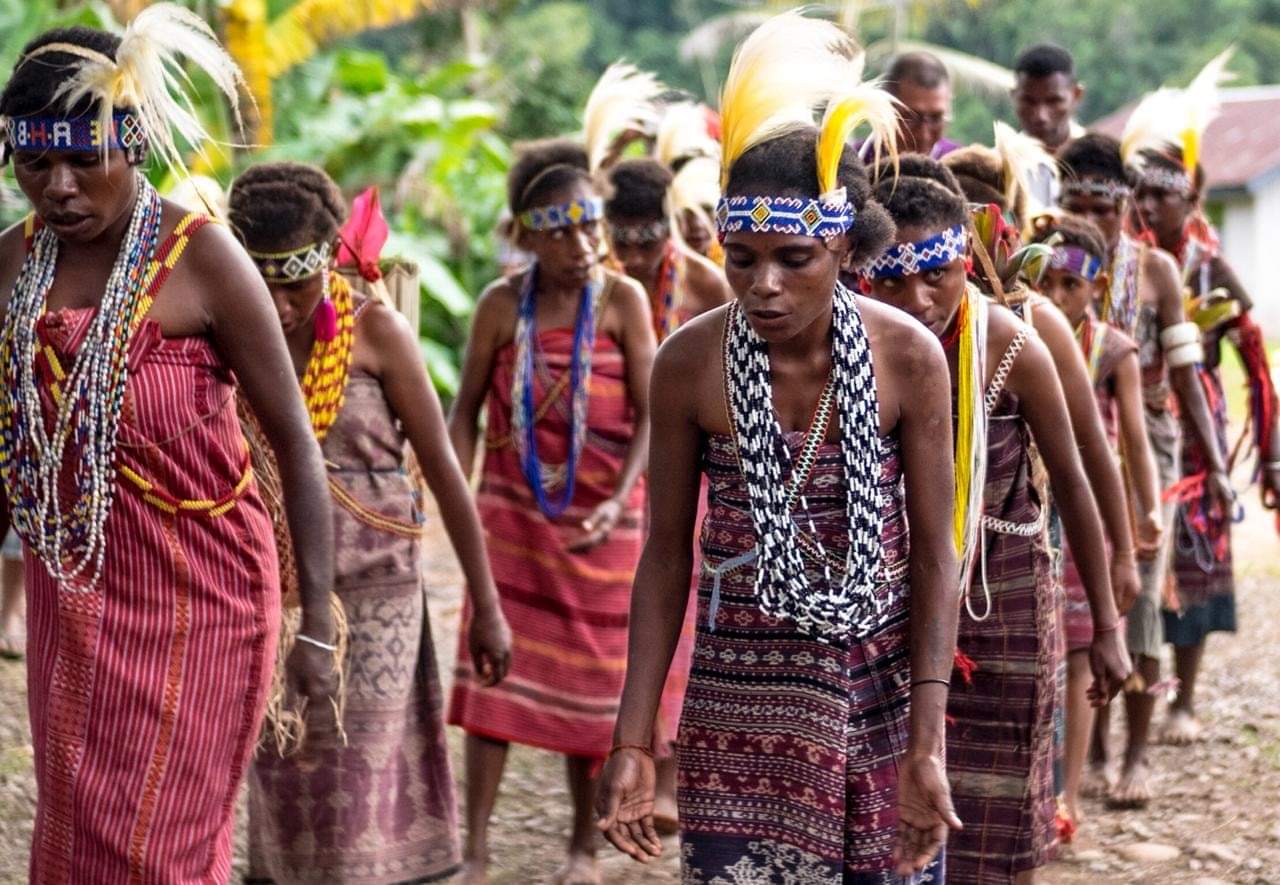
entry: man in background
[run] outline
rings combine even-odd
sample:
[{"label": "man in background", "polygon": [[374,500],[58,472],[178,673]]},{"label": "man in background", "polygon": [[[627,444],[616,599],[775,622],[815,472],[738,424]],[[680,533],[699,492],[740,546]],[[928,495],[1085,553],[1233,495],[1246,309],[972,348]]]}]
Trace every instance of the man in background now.
[{"label": "man in background", "polygon": [[[960,146],[945,138],[946,127],[951,122],[952,100],[950,76],[943,62],[934,55],[923,51],[912,51],[895,56],[883,77],[884,88],[900,102],[897,147],[900,152],[922,154],[938,159]],[[873,162],[874,146],[869,139],[858,146],[859,154],[864,162]]]},{"label": "man in background", "polygon": [[[1084,87],[1077,79],[1073,56],[1066,50],[1053,44],[1036,44],[1023,51],[1015,61],[1016,82],[1012,94],[1015,111],[1023,132],[1039,140],[1050,154],[1054,153],[1068,141],[1083,135],[1086,130],[1076,122],[1075,116],[1084,93]],[[1057,181],[1052,169],[1043,168],[1030,183],[1035,201],[1044,206],[1056,205],[1058,197]]]}]

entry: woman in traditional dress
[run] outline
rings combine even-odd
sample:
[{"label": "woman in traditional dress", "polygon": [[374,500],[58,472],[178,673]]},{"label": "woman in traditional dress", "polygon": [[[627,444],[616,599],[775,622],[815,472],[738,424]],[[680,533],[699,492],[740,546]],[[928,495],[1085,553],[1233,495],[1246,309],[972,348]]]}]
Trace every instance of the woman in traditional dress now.
[{"label": "woman in traditional dress", "polygon": [[473,613],[467,639],[481,684],[500,682],[508,665],[510,638],[490,575],[478,516],[448,438],[443,412],[425,371],[414,332],[393,308],[352,292],[350,285],[332,270],[346,207],[336,185],[320,169],[295,163],[272,163],[251,167],[234,182],[229,197],[230,225],[245,245],[271,291],[315,432],[325,454],[334,509],[335,587],[347,619],[346,676],[341,722],[314,716],[299,748],[283,755],[268,741],[256,758],[250,777],[250,881],[428,882],[455,873],[460,863],[454,798],[443,725],[441,696],[420,574],[421,517],[416,492],[405,468],[406,442],[413,448],[463,566]]},{"label": "woman in traditional dress", "polygon": [[[862,62],[856,45],[833,25],[786,13],[761,26],[739,50],[724,89],[726,196],[718,213],[735,302],[695,318],[664,343],[654,374],[653,487],[650,536],[636,577],[626,689],[599,801],[601,827],[614,845],[641,861],[661,853],[652,818],[655,776],[650,746],[666,673],[684,620],[693,556],[691,540],[702,472],[710,479],[710,510],[703,527],[696,646],[679,739],[680,827],[685,881],[890,882],[927,866],[954,825],[942,763],[943,718],[957,606],[955,561],[948,527],[951,516],[947,379],[940,347],[902,315],[856,297],[837,282],[841,263],[875,256],[892,232],[854,153],[843,148],[855,124],[870,117],[877,132],[893,132],[892,103],[879,90],[857,86]],[[812,125],[812,106],[830,102],[821,131]]]},{"label": "woman in traditional dress", "polygon": [[508,175],[508,193],[519,245],[536,258],[527,272],[491,283],[479,300],[465,357],[462,383],[450,417],[450,432],[461,463],[470,468],[480,444],[479,417],[487,399],[487,426],[478,502],[502,608],[515,633],[512,671],[503,683],[489,688],[475,681],[469,648],[462,647],[448,721],[467,730],[467,837],[463,856],[472,880],[483,880],[488,850],[488,825],[511,741],[565,754],[575,813],[567,863],[557,879],[572,882],[597,881],[592,804],[595,773],[608,750],[623,678],[630,585],[641,547],[642,483],[648,448],[647,391],[655,344],[647,296],[637,283],[602,268],[603,202],[588,175],[585,150],[572,142],[554,141],[525,145]]},{"label": "woman in traditional dress", "polygon": [[[1159,522],[1161,493],[1154,456],[1146,433],[1137,343],[1121,331],[1098,321],[1092,305],[1101,302],[1108,283],[1105,271],[1105,241],[1093,222],[1070,215],[1037,225],[1033,241],[1052,244],[1053,253],[1037,289],[1058,307],[1075,330],[1079,348],[1085,358],[1097,403],[1117,463],[1122,463],[1130,483],[1125,508],[1133,510],[1135,524]],[[1090,677],[1088,654],[1092,637],[1092,622],[1088,600],[1070,545],[1064,545],[1064,625],[1068,666],[1064,792],[1065,811],[1073,824],[1080,821],[1080,785],[1094,717],[1086,692]],[[1138,551],[1146,559],[1158,550],[1158,546]]]},{"label": "woman in traditional dress", "polygon": [[1076,551],[1093,614],[1090,699],[1103,704],[1118,691],[1129,670],[1108,577],[1101,522],[1072,438],[1062,433],[1070,419],[1049,351],[1026,325],[966,283],[968,207],[964,199],[931,179],[905,177],[880,183],[877,193],[897,225],[897,244],[861,269],[872,297],[910,313],[942,340],[952,372],[956,417],[957,524],[961,526],[962,560],[972,571],[959,628],[954,686],[948,702],[947,769],[963,830],[952,834],[947,849],[948,881],[965,883],[1026,882],[1052,857],[1056,843],[1053,771],[1056,674],[1059,660],[1057,590],[1051,576],[1042,504],[1031,480],[1031,439],[1044,461],[1068,540]]},{"label": "woman in traditional dress", "polygon": [[322,460],[290,370],[289,357],[264,284],[232,235],[160,198],[139,168],[150,151],[181,168],[171,124],[193,145],[204,135],[172,90],[184,80],[177,53],[196,59],[233,100],[239,74],[200,18],[169,4],[145,9],[120,37],[82,27],[48,32],[26,46],[0,99],[15,177],[35,213],[0,236],[0,289],[5,295],[0,361],[5,377],[0,404],[0,471],[6,496],[1,529],[13,524],[26,545],[29,624],[29,702],[39,800],[32,842],[32,882],[226,882],[231,870],[233,813],[243,773],[257,738],[275,660],[280,598],[271,522],[258,496],[234,405],[237,383],[252,406],[282,467],[303,607],[299,642],[288,658],[293,685],[315,708],[328,704],[332,685],[330,513]]},{"label": "woman in traditional dress", "polygon": [[[1201,359],[1197,371],[1213,416],[1214,444],[1227,452],[1227,407],[1220,367],[1224,340],[1234,347],[1245,371],[1252,446],[1257,454],[1256,478],[1260,481],[1263,507],[1280,509],[1280,413],[1262,331],[1251,315],[1252,299],[1221,252],[1217,232],[1204,215],[1202,201],[1206,173],[1194,156],[1168,145],[1147,150],[1131,160],[1136,181],[1134,204],[1141,223],[1178,262],[1190,319],[1198,330]],[[1173,565],[1177,594],[1164,609],[1164,639],[1173,646],[1179,688],[1160,736],[1169,743],[1184,744],[1204,739],[1194,703],[1199,670],[1210,632],[1236,632],[1235,590],[1230,530],[1238,505],[1214,508],[1204,490],[1215,467],[1211,449],[1198,442],[1189,418],[1184,416],[1181,481]]]},{"label": "woman in traditional dress", "polygon": [[[1195,326],[1187,322],[1176,264],[1164,250],[1151,247],[1126,233],[1124,222],[1131,205],[1129,177],[1118,140],[1092,132],[1066,144],[1058,154],[1064,177],[1060,201],[1063,209],[1091,220],[1103,235],[1108,248],[1108,288],[1098,307],[1098,318],[1128,335],[1138,343],[1148,438],[1156,458],[1162,490],[1177,483],[1179,442],[1198,445],[1211,465],[1202,487],[1209,507],[1229,511],[1232,494],[1225,466],[1226,458],[1215,437],[1213,419],[1194,366],[1201,356]],[[1165,502],[1160,524],[1168,527],[1156,556],[1140,563],[1142,594],[1127,616],[1126,637],[1141,680],[1134,680],[1126,694],[1127,744],[1118,773],[1107,742],[1109,708],[1099,709],[1094,745],[1081,792],[1102,794],[1114,805],[1143,807],[1152,797],[1146,747],[1156,699],[1149,690],[1159,682],[1164,626],[1161,613],[1170,548],[1175,538],[1175,501]],[[1183,418],[1181,434],[1177,414]]]}]

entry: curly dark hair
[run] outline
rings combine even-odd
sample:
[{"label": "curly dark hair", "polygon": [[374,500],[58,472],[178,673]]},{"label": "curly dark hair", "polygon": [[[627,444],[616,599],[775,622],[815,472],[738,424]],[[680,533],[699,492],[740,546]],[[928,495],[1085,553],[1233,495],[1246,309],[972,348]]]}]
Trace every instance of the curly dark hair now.
[{"label": "curly dark hair", "polygon": [[876,189],[876,196],[885,207],[898,228],[916,227],[931,230],[941,230],[965,224],[968,218],[967,202],[959,193],[950,190],[933,178],[901,177],[895,182],[890,178],[880,182]]},{"label": "curly dark hair", "polygon": [[91,115],[98,110],[95,100],[86,96],[73,106],[62,104],[56,93],[59,87],[74,75],[86,60],[70,52],[50,51],[30,60],[25,57],[41,47],[57,43],[69,44],[98,52],[114,60],[121,41],[119,37],[107,32],[81,26],[49,30],[35,38],[26,45],[0,97],[0,114],[9,117],[48,114],[64,114],[74,117]]},{"label": "curly dark hair", "polygon": [[566,138],[557,138],[526,142],[516,145],[516,156],[507,176],[508,207],[514,217],[529,208],[535,206],[550,193],[576,181],[591,180],[587,152],[581,144]]},{"label": "curly dark hair", "polygon": [[1069,141],[1058,150],[1057,158],[1063,177],[1067,179],[1098,178],[1108,181],[1126,184],[1130,183],[1130,177],[1122,159],[1120,143],[1112,137],[1099,133],[1087,133],[1079,138]]},{"label": "curly dark hair", "polygon": [[612,192],[605,206],[606,216],[612,219],[619,218],[649,221],[666,218],[665,197],[673,179],[671,171],[657,161],[645,158],[624,160],[614,165],[607,176]]},{"label": "curly dark hair", "polygon": [[[818,135],[817,127],[808,127],[778,137],[747,150],[730,168],[726,196],[770,195],[808,197],[818,197],[816,146]],[[894,237],[894,226],[884,208],[871,197],[871,189],[864,166],[853,149],[845,149],[839,165],[837,178],[857,212],[856,220],[849,233],[853,260],[862,262],[879,255]]]},{"label": "curly dark hair", "polygon": [[1097,226],[1090,219],[1077,215],[1067,213],[1056,217],[1047,215],[1036,221],[1030,242],[1044,243],[1056,234],[1061,244],[1075,246],[1084,250],[1101,260],[1105,260],[1108,253],[1105,238]]},{"label": "curly dark hair", "polygon": [[[921,178],[935,181],[954,193],[963,194],[954,173],[940,162],[922,154],[909,153],[898,156],[897,176],[907,178]],[[877,187],[884,181],[892,181],[895,175],[895,168],[892,160],[883,159],[876,169],[873,179]]]},{"label": "curly dark hair", "polygon": [[1010,210],[1004,192],[1004,173],[1002,160],[996,150],[980,145],[971,145],[948,153],[941,162],[955,177],[965,197],[972,203],[995,204],[1003,211]]},{"label": "curly dark hair", "polygon": [[308,243],[332,242],[346,217],[346,204],[340,189],[327,174],[318,167],[294,162],[273,162],[251,166],[233,182],[228,199],[229,226],[250,250],[262,252],[284,251]]}]

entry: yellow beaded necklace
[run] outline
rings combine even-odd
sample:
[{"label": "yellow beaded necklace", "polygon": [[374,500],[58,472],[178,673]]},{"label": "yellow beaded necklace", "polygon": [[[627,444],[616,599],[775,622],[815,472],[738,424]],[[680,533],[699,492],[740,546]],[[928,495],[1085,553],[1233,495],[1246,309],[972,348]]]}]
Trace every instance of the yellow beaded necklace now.
[{"label": "yellow beaded necklace", "polygon": [[336,419],[344,401],[346,384],[353,354],[354,309],[352,291],[349,285],[341,276],[334,274],[331,279],[330,293],[337,316],[337,334],[329,341],[315,339],[301,384],[311,424],[317,440],[322,442]]}]

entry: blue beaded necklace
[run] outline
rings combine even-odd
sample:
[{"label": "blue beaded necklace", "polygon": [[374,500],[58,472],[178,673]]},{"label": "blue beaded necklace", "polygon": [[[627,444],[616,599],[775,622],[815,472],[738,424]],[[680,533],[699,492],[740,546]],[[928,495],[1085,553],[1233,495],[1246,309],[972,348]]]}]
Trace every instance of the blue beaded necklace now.
[{"label": "blue beaded necklace", "polygon": [[[595,300],[601,284],[593,279],[583,289],[576,318],[569,384],[572,407],[568,459],[562,466],[549,468],[543,465],[539,457],[536,433],[537,414],[534,399],[534,365],[537,346],[537,331],[535,322],[538,267],[536,261],[527,272],[521,294],[515,339],[516,353],[512,389],[512,439],[519,457],[522,471],[532,491],[540,512],[554,520],[566,511],[572,500],[576,482],[576,473],[586,435],[591,366],[595,337]],[[561,492],[553,499],[547,489],[558,486]]]}]

